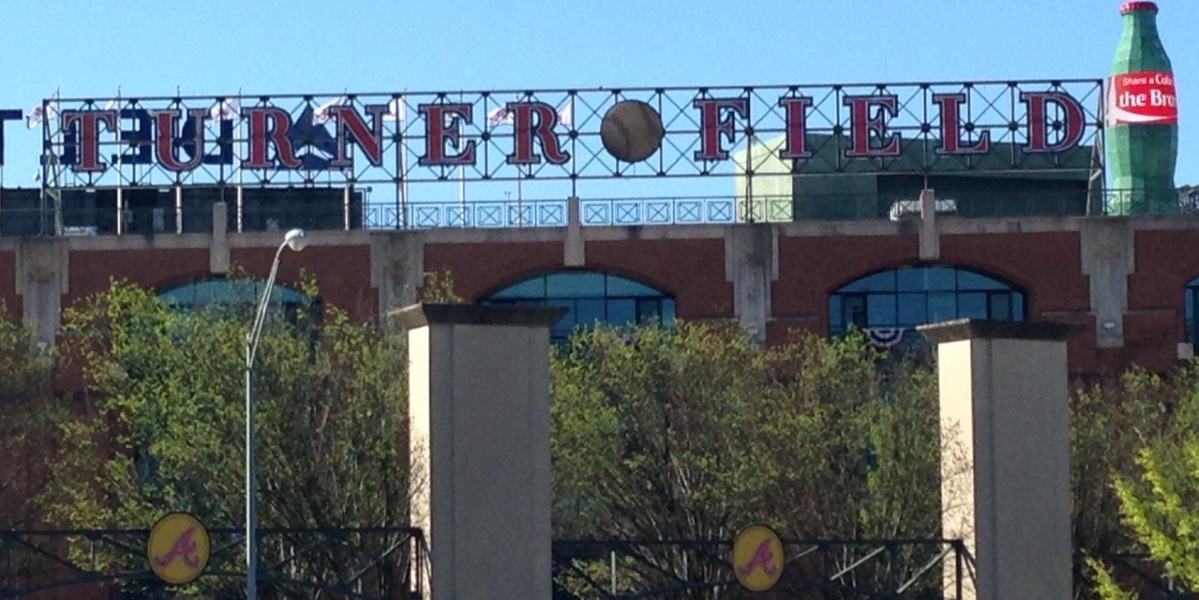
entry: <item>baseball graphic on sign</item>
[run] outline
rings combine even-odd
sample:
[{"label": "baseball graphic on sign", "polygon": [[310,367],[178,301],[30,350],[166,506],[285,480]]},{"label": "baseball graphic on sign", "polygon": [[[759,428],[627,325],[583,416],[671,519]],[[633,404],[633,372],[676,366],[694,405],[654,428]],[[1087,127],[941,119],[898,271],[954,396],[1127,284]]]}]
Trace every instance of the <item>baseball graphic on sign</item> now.
[{"label": "baseball graphic on sign", "polygon": [[775,532],[764,526],[756,525],[746,529],[739,534],[734,543],[731,562],[737,579],[745,588],[754,591],[765,591],[771,589],[781,578],[785,560],[782,542]]},{"label": "baseball graphic on sign", "polygon": [[147,546],[147,558],[154,573],[165,582],[171,584],[183,584],[194,580],[202,574],[207,565],[210,551],[210,541],[205,527],[191,515],[184,513],[172,513],[165,516],[155,524],[150,534]]},{"label": "baseball graphic on sign", "polygon": [[642,161],[653,155],[660,147],[665,133],[661,118],[657,111],[646,102],[635,100],[625,100],[617,103],[606,112],[601,123],[601,140],[608,153],[619,160],[632,163]]}]

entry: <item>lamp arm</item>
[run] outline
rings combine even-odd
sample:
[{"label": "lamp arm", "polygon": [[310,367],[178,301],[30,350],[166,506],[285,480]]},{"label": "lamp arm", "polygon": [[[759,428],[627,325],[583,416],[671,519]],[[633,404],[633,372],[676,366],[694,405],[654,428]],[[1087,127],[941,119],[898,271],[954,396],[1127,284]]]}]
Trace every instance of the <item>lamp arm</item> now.
[{"label": "lamp arm", "polygon": [[247,368],[252,368],[261,336],[265,322],[269,300],[276,278],[282,252],[286,245],[285,241],[278,247],[266,285],[256,307],[256,315],[251,330],[247,336]]}]

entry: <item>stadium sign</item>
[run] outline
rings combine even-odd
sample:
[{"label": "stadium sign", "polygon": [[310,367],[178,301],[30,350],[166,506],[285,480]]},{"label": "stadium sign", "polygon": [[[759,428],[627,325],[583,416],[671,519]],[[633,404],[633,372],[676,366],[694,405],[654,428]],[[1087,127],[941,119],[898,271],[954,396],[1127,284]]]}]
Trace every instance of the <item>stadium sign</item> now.
[{"label": "stadium sign", "polygon": [[[0,111],[2,121],[26,120],[43,131],[43,164],[60,165],[90,186],[112,170],[136,170],[159,181],[180,181],[206,169],[220,171],[215,180],[241,170],[259,177],[281,172],[340,173],[349,180],[389,182],[445,179],[462,168],[470,179],[546,178],[571,180],[617,176],[712,175],[731,162],[737,174],[763,174],[765,161],[782,162],[792,174],[877,171],[930,172],[946,161],[957,161],[963,169],[1016,170],[1059,168],[1071,161],[1058,159],[1092,145],[1103,120],[1102,80],[1071,81],[645,89],[275,96],[46,100],[33,111]],[[771,144],[769,153],[744,152],[744,148]],[[649,169],[629,169],[644,162]]]}]

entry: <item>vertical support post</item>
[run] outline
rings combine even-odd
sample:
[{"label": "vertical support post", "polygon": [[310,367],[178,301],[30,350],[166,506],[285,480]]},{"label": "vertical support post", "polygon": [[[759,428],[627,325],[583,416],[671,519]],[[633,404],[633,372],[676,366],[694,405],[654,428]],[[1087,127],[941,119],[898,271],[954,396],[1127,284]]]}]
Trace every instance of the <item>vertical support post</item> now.
[{"label": "vertical support post", "polygon": [[617,575],[616,571],[617,567],[617,559],[615,549],[610,552],[610,575],[611,579],[610,586],[610,592],[614,597],[617,593]]},{"label": "vertical support post", "polygon": [[[1013,600],[1070,598],[1072,591],[1072,559],[1067,349],[1065,341],[1082,327],[1063,323],[993,321],[967,319],[923,326],[917,329],[937,344],[942,442],[942,528],[945,538],[960,539],[977,564],[973,579],[961,582],[963,600]],[[944,563],[943,572],[947,586],[956,586],[960,571],[958,561]]]},{"label": "vertical support post", "polygon": [[489,600],[494,598],[549,599],[552,592],[549,379],[550,327],[564,316],[565,309],[421,304],[393,311],[389,316],[408,330],[410,439],[412,470],[412,523],[423,530],[429,545],[431,570],[425,600]]},{"label": "vertical support post", "polygon": [[245,493],[246,509],[244,534],[246,547],[246,600],[257,600],[258,549],[257,520],[256,444],[255,407],[253,385],[253,356],[252,345],[248,343],[246,347],[245,386]]},{"label": "vertical support post", "polygon": [[[115,101],[116,105],[115,131],[116,137],[116,162],[115,166],[116,178],[117,231],[118,236],[126,233],[130,225],[125,219],[125,206],[123,192],[123,159],[124,149],[121,134],[123,103],[120,97],[120,90],[118,86],[118,96]],[[109,106],[113,105],[110,100]]]},{"label": "vertical support post", "polygon": [[939,232],[936,222],[936,205],[935,190],[926,188],[920,194],[920,206],[921,224],[919,242],[919,252],[921,260],[936,260],[940,259]]},{"label": "vertical support post", "polygon": [[741,326],[759,344],[766,344],[769,324],[772,318],[772,282],[779,278],[778,244],[779,226],[766,223],[758,223],[726,228],[724,238],[726,281],[733,283],[734,295],[734,311]]},{"label": "vertical support post", "polygon": [[[745,152],[746,160],[745,174],[746,180],[746,217],[745,222],[752,223],[756,222],[753,182],[755,168],[753,151],[757,146],[754,133],[749,133]],[[764,207],[764,212],[763,221],[768,221],[767,212],[769,210]]]},{"label": "vertical support post", "polygon": [[184,229],[183,224],[183,189],[181,184],[178,181],[175,186],[174,203],[175,211],[175,233],[182,234]]},{"label": "vertical support post", "polygon": [[574,195],[567,199],[566,206],[566,223],[567,231],[564,246],[564,265],[568,267],[582,267],[586,265],[585,252],[585,243],[582,231],[580,209],[580,199]]},{"label": "vertical support post", "polygon": [[210,262],[209,269],[211,273],[218,274],[228,273],[230,269],[230,251],[227,233],[228,225],[228,205],[220,200],[212,205],[212,241],[209,249],[210,255]]}]

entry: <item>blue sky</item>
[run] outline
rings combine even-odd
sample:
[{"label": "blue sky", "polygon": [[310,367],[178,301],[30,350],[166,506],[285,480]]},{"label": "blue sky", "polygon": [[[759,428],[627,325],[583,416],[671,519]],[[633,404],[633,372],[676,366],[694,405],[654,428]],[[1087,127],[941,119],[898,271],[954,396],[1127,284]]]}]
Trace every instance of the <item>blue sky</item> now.
[{"label": "blue sky", "polygon": [[[1008,79],[1095,78],[1107,75],[1121,28],[1118,0],[906,0],[815,0],[551,2],[547,0],[427,2],[348,0],[325,2],[266,0],[239,2],[7,0],[0,46],[0,107],[28,109],[60,89],[63,96],[93,97],[150,95],[250,93],[318,93],[509,88],[742,85]],[[1185,48],[1199,26],[1199,1],[1159,0],[1161,31],[1177,75],[1181,118],[1181,140],[1177,184],[1199,184],[1199,53]],[[33,185],[39,136],[14,123],[8,126],[6,185]]]}]

